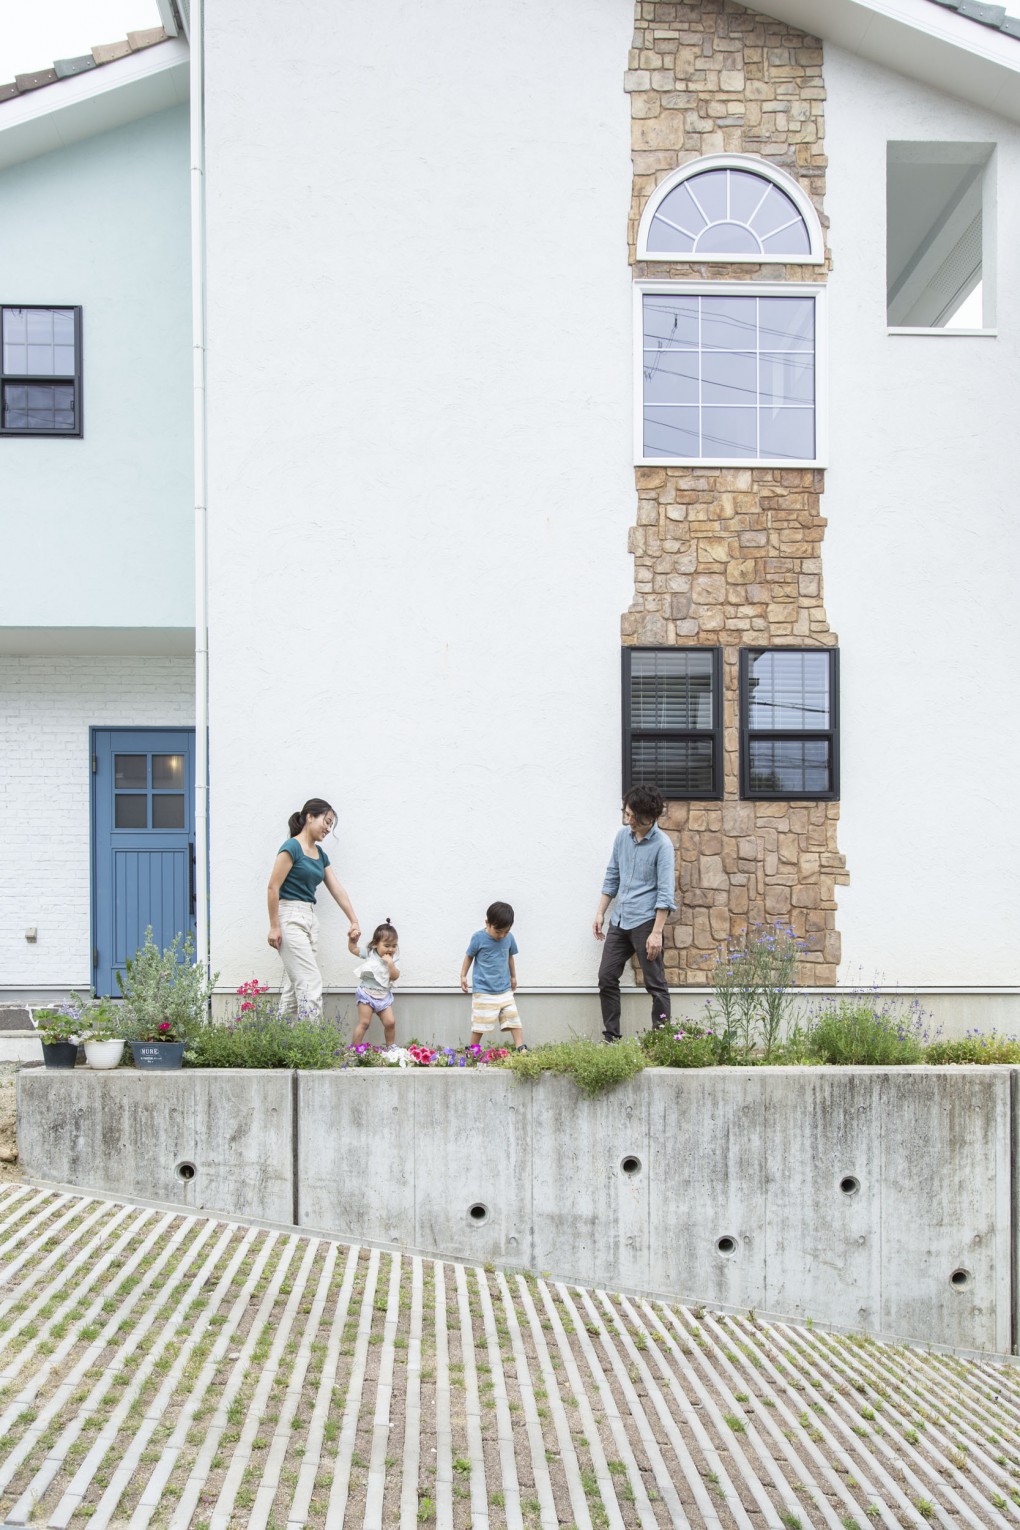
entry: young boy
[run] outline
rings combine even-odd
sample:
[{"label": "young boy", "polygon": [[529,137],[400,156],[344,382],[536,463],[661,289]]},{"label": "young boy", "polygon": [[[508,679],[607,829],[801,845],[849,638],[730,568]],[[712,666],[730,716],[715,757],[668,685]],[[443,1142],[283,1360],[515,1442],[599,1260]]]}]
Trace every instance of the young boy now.
[{"label": "young boy", "polygon": [[[514,959],[519,949],[511,932],[515,912],[508,903],[496,901],[487,908],[485,928],[476,932],[471,938],[462,964],[461,987],[464,993],[472,992],[472,1011],[470,1045],[480,1044],[483,1035],[494,1029],[498,1021],[502,1030],[510,1032],[516,1048],[523,1048],[521,1024],[513,997],[517,982]],[[468,975],[474,962],[473,983],[469,989]]]}]

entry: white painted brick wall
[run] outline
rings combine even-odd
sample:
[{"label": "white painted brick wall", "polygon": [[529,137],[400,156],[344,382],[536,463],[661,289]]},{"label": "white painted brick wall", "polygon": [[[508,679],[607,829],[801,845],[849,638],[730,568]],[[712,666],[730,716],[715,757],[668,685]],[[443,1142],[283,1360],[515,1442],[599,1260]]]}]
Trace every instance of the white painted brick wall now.
[{"label": "white painted brick wall", "polygon": [[[194,666],[189,657],[75,657],[56,655],[19,658],[0,656],[0,938],[0,992],[6,989],[88,986],[90,979],[90,727],[137,726],[191,726],[194,722]],[[38,927],[38,943],[28,944],[23,934],[28,926]]]}]

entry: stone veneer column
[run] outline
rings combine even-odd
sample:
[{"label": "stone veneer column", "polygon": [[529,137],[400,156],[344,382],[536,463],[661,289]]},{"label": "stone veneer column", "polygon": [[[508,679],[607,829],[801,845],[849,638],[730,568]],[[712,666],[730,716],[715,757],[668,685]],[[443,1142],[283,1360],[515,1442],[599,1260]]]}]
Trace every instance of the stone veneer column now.
[{"label": "stone veneer column", "polygon": [[[720,802],[670,802],[662,822],[679,848],[679,911],[667,928],[665,961],[671,984],[708,984],[716,946],[755,920],[787,922],[806,943],[802,982],[834,984],[840,952],[834,885],[849,881],[837,840],[838,802],[744,802],[738,797],[738,654],[740,647],[832,647],[838,642],[826,619],[822,590],[822,472],[813,469],[637,467],[638,516],[629,538],[635,561],[635,597],[622,622],[623,644],[641,646],[721,646],[724,655],[724,799]],[[633,195],[629,232],[634,277],[719,281],[817,280],[819,267],[636,260],[637,223],[649,194],[672,170],[703,155],[726,152],[759,155],[798,179],[823,218],[824,181],[822,48],[818,39],[726,0],[636,0],[634,45],[624,83],[632,101]]]}]

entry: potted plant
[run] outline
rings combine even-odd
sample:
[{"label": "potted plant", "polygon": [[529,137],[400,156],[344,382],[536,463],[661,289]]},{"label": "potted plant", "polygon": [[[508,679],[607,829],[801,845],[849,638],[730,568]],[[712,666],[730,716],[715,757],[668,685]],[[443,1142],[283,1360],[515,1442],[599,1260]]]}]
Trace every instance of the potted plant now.
[{"label": "potted plant", "polygon": [[79,1039],[82,1028],[81,1013],[70,1006],[57,1005],[35,1011],[34,1021],[40,1037],[45,1065],[48,1069],[73,1069],[76,1065]]},{"label": "potted plant", "polygon": [[104,998],[93,1001],[86,1006],[82,1018],[84,1023],[82,1033],[87,1064],[93,1069],[106,1070],[116,1068],[122,1060],[125,1046],[124,1028],[122,1020],[115,1016],[112,1003],[109,999]]},{"label": "potted plant", "polygon": [[125,962],[125,974],[118,981],[125,1003],[132,1039],[132,1052],[136,1066],[164,1069],[181,1067],[188,1037],[205,1021],[215,978],[208,980],[205,970],[196,960],[192,936],[180,934],[162,951],[153,939],[151,927],[146,930],[144,946]]},{"label": "potted plant", "polygon": [[176,1034],[174,1023],[169,1020],[163,1020],[154,1029],[142,1027],[142,1034],[131,1039],[130,1045],[135,1067],[153,1069],[177,1069],[182,1068],[185,1038]]}]

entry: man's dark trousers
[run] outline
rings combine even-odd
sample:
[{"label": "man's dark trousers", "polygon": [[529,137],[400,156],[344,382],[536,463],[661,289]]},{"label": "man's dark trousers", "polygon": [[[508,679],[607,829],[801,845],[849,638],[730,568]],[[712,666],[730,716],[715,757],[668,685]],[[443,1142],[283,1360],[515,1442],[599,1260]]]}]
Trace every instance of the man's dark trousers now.
[{"label": "man's dark trousers", "polygon": [[654,927],[654,918],[628,931],[613,923],[608,924],[598,977],[604,1037],[611,1041],[620,1039],[621,998],[619,980],[625,966],[633,954],[638,954],[646,987],[652,998],[652,1028],[657,1028],[671,1017],[671,1003],[661,954],[652,961],[646,954],[646,942]]}]

